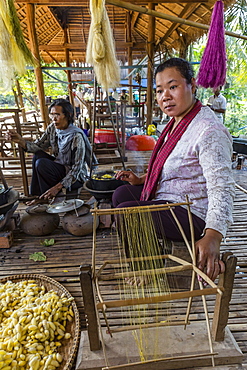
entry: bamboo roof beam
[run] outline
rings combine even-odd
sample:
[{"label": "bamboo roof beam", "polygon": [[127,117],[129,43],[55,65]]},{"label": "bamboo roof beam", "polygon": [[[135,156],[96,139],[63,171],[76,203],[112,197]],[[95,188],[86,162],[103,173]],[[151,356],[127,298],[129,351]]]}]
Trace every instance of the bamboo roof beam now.
[{"label": "bamboo roof beam", "polygon": [[[86,51],[86,45],[83,43],[73,43],[75,44],[69,43],[65,43],[62,45],[47,45],[43,44],[39,45],[40,50],[49,51],[57,51],[66,49],[73,50]],[[144,44],[141,43],[135,44],[132,42],[118,42],[116,46],[116,48],[117,50],[126,49],[130,47],[134,49],[140,49],[144,47]]]},{"label": "bamboo roof beam", "polygon": [[[63,67],[56,59],[52,54],[47,51],[45,51],[46,54],[50,56],[50,57],[59,67],[63,68]],[[63,69],[63,70],[66,74],[67,76],[67,72]]]},{"label": "bamboo roof beam", "polygon": [[[106,3],[109,4],[117,6],[128,10],[132,10],[140,13],[149,15],[151,16],[169,20],[172,22],[179,23],[206,30],[210,29],[209,28],[209,25],[204,24],[192,21],[174,16],[166,14],[140,6],[124,1],[118,0],[106,0]],[[247,36],[228,31],[225,31],[225,34],[230,36],[247,40]]]},{"label": "bamboo roof beam", "polygon": [[[172,33],[175,30],[179,27],[179,24],[174,22],[164,35],[159,41],[159,44],[163,43]],[[187,17],[193,13],[193,12],[197,7],[197,5],[196,5],[192,7],[188,5],[187,4],[181,12],[179,16],[181,18]],[[156,51],[158,46],[159,45],[156,45]]]},{"label": "bamboo roof beam", "polygon": [[[53,6],[60,7],[78,7],[82,5],[83,4],[87,3],[87,1],[79,0],[72,0],[74,1],[68,0],[21,0],[22,3],[27,3],[39,5]],[[166,0],[165,2],[168,3],[196,3],[199,1],[197,0]],[[148,4],[148,1],[140,0],[135,0],[135,3],[142,4]],[[155,4],[164,3],[164,1],[165,0],[155,0],[153,1],[149,1],[154,3]],[[205,2],[205,3],[209,0],[200,0],[200,2]],[[126,1],[132,3],[133,0],[128,0]]]},{"label": "bamboo roof beam", "polygon": [[131,25],[132,29],[134,28],[139,16],[139,13],[137,12],[132,12],[131,17]]},{"label": "bamboo roof beam", "polygon": [[81,32],[83,43],[87,44],[86,43],[86,41],[84,27],[84,19],[83,12],[83,8],[81,8],[81,25],[80,29],[81,27]]}]

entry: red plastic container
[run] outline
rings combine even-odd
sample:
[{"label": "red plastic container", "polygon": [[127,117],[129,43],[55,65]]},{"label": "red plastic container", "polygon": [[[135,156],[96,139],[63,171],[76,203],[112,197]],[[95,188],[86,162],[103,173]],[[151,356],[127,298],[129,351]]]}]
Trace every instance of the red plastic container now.
[{"label": "red plastic container", "polygon": [[[113,130],[109,129],[95,129],[95,137],[94,142],[97,143],[116,143],[116,138]],[[121,143],[121,133],[119,133],[119,139]]]},{"label": "red plastic container", "polygon": [[149,151],[154,149],[156,142],[156,141],[152,136],[144,135],[134,135],[130,137],[129,137],[127,141],[126,142],[126,148],[127,150],[140,151]]}]

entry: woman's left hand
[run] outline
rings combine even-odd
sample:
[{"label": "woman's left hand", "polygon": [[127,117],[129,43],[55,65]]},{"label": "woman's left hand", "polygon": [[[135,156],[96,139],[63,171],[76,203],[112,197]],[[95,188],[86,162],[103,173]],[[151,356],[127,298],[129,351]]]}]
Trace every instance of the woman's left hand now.
[{"label": "woman's left hand", "polygon": [[225,271],[225,267],[224,263],[220,258],[220,245],[222,238],[222,234],[215,230],[211,229],[206,229],[205,235],[201,239],[196,242],[197,262],[197,266],[201,271],[205,272],[208,277],[213,281],[215,280],[217,276]]},{"label": "woman's left hand", "polygon": [[38,198],[43,199],[45,199],[50,200],[54,198],[59,192],[62,188],[63,187],[61,183],[60,183],[56,184],[56,185],[49,189]]}]

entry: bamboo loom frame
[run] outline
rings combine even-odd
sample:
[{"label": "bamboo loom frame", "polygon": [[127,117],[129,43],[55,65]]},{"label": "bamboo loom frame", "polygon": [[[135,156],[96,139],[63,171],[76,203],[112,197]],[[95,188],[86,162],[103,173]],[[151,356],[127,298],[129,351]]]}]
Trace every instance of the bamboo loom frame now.
[{"label": "bamboo loom frame", "polygon": [[[215,366],[214,356],[217,354],[213,350],[209,319],[205,295],[222,295],[224,290],[223,286],[218,286],[204,273],[196,267],[196,255],[194,235],[194,231],[190,207],[191,203],[186,196],[186,202],[178,203],[169,203],[162,205],[141,206],[131,208],[99,209],[95,207],[91,211],[94,218],[92,261],[92,276],[98,296],[99,301],[96,305],[96,311],[101,310],[106,323],[107,328],[110,335],[117,332],[129,330],[133,330],[133,325],[125,326],[123,328],[111,329],[108,322],[106,312],[107,308],[111,308],[133,306],[151,303],[165,302],[187,298],[189,299],[186,312],[185,319],[178,321],[172,321],[168,323],[155,323],[138,325],[134,325],[134,328],[146,328],[150,327],[184,325],[185,328],[189,323],[189,318],[193,297],[202,297],[202,300],[206,323],[209,347],[209,353],[200,354],[200,356],[211,356],[212,366]],[[193,263],[191,263],[182,259],[169,254],[151,257],[145,257],[125,258],[124,263],[136,261],[142,261],[161,258],[176,262],[179,266],[174,266],[155,269],[156,274],[181,272],[188,270],[192,271],[192,276],[190,290],[148,297],[105,301],[102,296],[100,289],[99,281],[111,280],[134,276],[134,271],[123,273],[114,273],[103,276],[103,272],[107,265],[117,264],[121,263],[120,259],[114,259],[105,261],[96,272],[96,243],[97,217],[101,215],[113,215],[128,214],[149,212],[169,209],[183,237],[186,246],[190,254]],[[191,236],[191,246],[183,230],[181,225],[174,212],[174,207],[183,205],[187,207]],[[121,369],[122,365],[109,367],[103,336],[101,324],[99,324],[101,334],[102,346],[105,360],[108,365],[103,369]],[[199,289],[195,290],[196,274],[211,287],[205,289],[199,280]],[[184,356],[170,357],[159,359],[164,361],[174,359],[195,357],[195,355],[186,355]],[[149,276],[152,270],[142,270],[142,276]],[[124,367],[130,367],[134,364],[139,364],[135,362],[131,364],[125,364]],[[99,316],[97,321],[100,323]],[[156,360],[150,363],[156,363]],[[145,361],[144,363],[149,363],[149,361]]]}]

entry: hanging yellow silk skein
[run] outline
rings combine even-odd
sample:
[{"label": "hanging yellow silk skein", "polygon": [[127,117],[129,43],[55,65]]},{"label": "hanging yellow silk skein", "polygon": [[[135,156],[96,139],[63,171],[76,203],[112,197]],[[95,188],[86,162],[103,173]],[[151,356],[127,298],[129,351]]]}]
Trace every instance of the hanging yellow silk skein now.
[{"label": "hanging yellow silk skein", "polygon": [[95,74],[98,82],[106,92],[110,88],[114,88],[120,85],[120,69],[116,58],[114,41],[108,16],[105,8],[105,4],[104,0],[90,0],[91,23],[89,33],[89,37],[87,46],[86,61],[94,67]]},{"label": "hanging yellow silk skein", "polygon": [[0,3],[0,88],[7,90],[7,89],[11,89],[13,80],[16,74],[21,75],[25,73],[26,62],[34,66],[34,60],[32,55],[25,43],[22,33],[17,14],[16,13],[14,5],[13,0],[1,0]]}]

